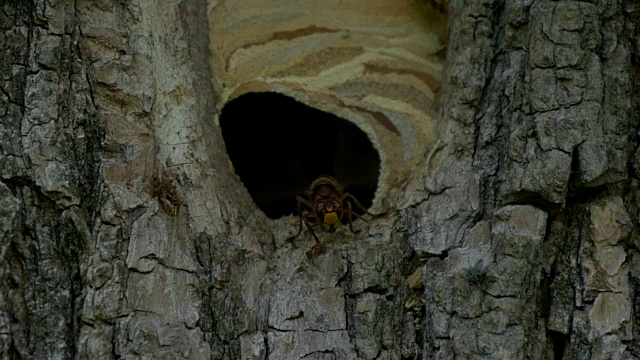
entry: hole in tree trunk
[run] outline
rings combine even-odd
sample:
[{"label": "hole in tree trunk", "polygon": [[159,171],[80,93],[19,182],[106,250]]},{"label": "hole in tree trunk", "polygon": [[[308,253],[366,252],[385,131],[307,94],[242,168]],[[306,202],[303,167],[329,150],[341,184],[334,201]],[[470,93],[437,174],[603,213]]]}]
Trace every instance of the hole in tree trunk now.
[{"label": "hole in tree trunk", "polygon": [[247,93],[227,103],[222,110],[220,124],[227,151],[237,174],[258,206],[269,218],[274,219],[297,212],[295,196],[304,194],[313,180],[320,175],[330,175],[334,177],[367,208],[371,206],[377,188],[380,169],[380,157],[366,134],[352,123],[329,113],[310,107],[291,98],[277,93]]},{"label": "hole in tree trunk", "polygon": [[548,331],[549,335],[551,339],[553,345],[554,359],[559,360],[563,359],[565,351],[566,346],[569,339],[569,335],[563,334],[559,332],[553,331]]}]

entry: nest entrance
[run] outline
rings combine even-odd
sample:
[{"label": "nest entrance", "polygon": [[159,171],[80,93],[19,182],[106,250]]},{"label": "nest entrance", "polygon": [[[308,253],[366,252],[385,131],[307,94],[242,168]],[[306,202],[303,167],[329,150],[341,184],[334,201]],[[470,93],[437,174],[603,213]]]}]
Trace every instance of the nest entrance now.
[{"label": "nest entrance", "polygon": [[228,102],[221,111],[220,124],[227,151],[237,174],[258,206],[269,218],[273,219],[296,213],[296,195],[304,194],[313,180],[320,175],[332,175],[367,208],[371,206],[377,188],[380,171],[380,157],[367,135],[354,124],[329,113],[310,107],[291,98],[277,93],[248,93]]}]

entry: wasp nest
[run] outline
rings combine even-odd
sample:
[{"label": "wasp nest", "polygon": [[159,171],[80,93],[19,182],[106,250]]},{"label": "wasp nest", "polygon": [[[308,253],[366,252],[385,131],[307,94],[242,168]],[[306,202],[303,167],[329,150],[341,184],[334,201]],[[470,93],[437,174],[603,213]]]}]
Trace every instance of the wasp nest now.
[{"label": "wasp nest", "polygon": [[374,209],[386,192],[404,180],[415,165],[424,158],[427,148],[434,140],[437,96],[440,86],[447,35],[447,19],[441,8],[423,1],[369,0],[342,2],[327,2],[320,6],[314,1],[285,0],[275,3],[258,0],[240,0],[231,2],[211,2],[209,17],[214,82],[223,98],[219,106],[248,93],[257,92],[279,92],[309,106],[335,115],[353,123],[366,133],[380,154],[381,171]]}]

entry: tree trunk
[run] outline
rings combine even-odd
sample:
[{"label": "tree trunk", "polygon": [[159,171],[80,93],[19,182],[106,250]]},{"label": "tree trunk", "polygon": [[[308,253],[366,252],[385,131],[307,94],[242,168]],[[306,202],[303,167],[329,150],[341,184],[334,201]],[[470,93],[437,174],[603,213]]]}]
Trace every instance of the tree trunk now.
[{"label": "tree trunk", "polygon": [[430,331],[425,338],[425,352],[441,358],[619,359],[638,358],[639,264],[637,225],[637,155],[638,105],[637,101],[638,15],[640,3],[632,1],[578,2],[526,1],[451,1],[450,6],[450,37],[441,136],[450,140],[436,156],[429,175],[414,180],[426,184],[426,199],[406,212],[407,223],[422,224],[422,230],[409,238],[415,250],[443,255],[426,261],[427,321]]},{"label": "tree trunk", "polygon": [[0,350],[2,359],[99,359],[122,358],[255,359],[445,359],[640,359],[640,240],[637,216],[640,199],[639,100],[640,2],[632,0],[582,2],[539,0],[452,0],[448,2],[449,38],[436,133],[421,139],[429,148],[411,164],[409,179],[395,177],[384,202],[387,214],[364,225],[367,231],[322,233],[318,245],[310,235],[293,238],[298,228],[292,216],[271,221],[258,209],[230,166],[220,129],[212,120],[222,109],[227,84],[215,82],[225,65],[211,58],[218,30],[210,25],[209,13],[219,2],[195,1],[0,1],[2,91],[0,97]]}]

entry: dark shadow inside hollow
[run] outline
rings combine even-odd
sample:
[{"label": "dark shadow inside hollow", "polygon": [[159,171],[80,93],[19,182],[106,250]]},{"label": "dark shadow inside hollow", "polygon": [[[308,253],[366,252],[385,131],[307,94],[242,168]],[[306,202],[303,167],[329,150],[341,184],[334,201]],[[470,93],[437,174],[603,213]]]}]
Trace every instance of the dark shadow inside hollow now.
[{"label": "dark shadow inside hollow", "polygon": [[377,186],[380,169],[380,157],[366,134],[355,125],[334,115],[305,105],[289,97],[276,93],[248,93],[227,103],[222,110],[220,124],[227,151],[236,172],[258,206],[271,219],[296,213],[296,195],[304,195],[312,181],[320,175],[331,175],[367,208],[371,206]]}]

